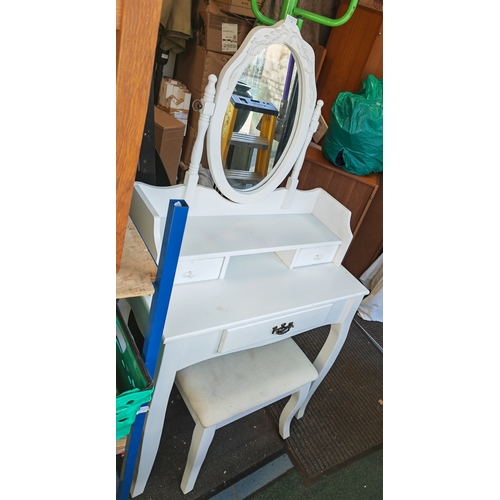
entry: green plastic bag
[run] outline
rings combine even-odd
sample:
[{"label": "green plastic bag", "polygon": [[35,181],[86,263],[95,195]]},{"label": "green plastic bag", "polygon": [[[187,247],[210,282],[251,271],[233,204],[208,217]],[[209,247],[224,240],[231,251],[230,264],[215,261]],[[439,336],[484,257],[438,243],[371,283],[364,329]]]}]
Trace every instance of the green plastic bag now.
[{"label": "green plastic bag", "polygon": [[341,92],[332,107],[329,127],[326,133],[322,149],[325,157],[334,164],[350,173],[362,176],[375,172],[382,172],[383,168],[383,80],[369,75],[362,85],[362,89],[355,94],[348,92]]}]

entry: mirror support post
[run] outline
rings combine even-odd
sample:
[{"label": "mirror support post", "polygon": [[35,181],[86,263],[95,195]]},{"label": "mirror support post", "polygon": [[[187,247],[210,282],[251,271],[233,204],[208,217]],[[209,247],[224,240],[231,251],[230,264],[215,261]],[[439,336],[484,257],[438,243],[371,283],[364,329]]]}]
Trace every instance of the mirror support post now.
[{"label": "mirror support post", "polygon": [[214,102],[215,92],[215,84],[218,78],[212,74],[208,78],[208,82],[205,89],[202,101],[202,106],[201,113],[198,124],[197,136],[193,148],[190,161],[189,169],[185,176],[184,185],[186,186],[185,201],[189,204],[193,200],[198,182],[199,176],[199,171],[204,145],[204,141],[210,120],[215,108]]},{"label": "mirror support post", "polygon": [[283,201],[282,208],[288,208],[290,207],[296,190],[298,186],[298,177],[303,164],[306,152],[312,138],[313,134],[317,131],[321,109],[324,103],[322,100],[318,100],[314,111],[303,147],[295,163],[290,176],[287,181],[286,188],[286,193]]}]

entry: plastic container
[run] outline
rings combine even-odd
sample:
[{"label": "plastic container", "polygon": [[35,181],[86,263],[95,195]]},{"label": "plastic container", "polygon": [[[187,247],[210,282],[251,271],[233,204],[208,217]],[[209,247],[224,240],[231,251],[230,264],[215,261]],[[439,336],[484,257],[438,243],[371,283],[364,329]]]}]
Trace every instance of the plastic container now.
[{"label": "plastic container", "polygon": [[153,383],[131,334],[120,312],[117,307],[116,320],[116,441],[128,435],[135,420],[137,413],[142,405],[150,401],[153,393]]}]

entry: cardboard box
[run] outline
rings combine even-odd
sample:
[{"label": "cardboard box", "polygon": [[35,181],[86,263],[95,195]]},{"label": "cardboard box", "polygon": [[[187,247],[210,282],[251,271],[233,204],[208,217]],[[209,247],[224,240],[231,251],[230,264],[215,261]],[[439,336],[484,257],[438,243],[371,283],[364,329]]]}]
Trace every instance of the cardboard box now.
[{"label": "cardboard box", "polygon": [[175,118],[165,111],[156,106],[154,107],[154,120],[155,124],[154,131],[155,147],[162,161],[171,185],[176,185],[178,170],[183,144],[184,135],[186,127],[183,123]]},{"label": "cardboard box", "polygon": [[[191,108],[188,117],[188,126],[191,126],[196,132],[198,129],[198,122],[201,114],[200,111],[194,110],[192,106]],[[197,100],[201,100],[204,94],[193,89],[192,94],[192,102],[196,101]],[[187,130],[186,133],[187,135]]]},{"label": "cardboard box", "polygon": [[185,51],[177,55],[176,69],[174,74],[175,78],[183,82],[186,87],[192,91],[196,91],[202,94],[208,82],[208,76],[211,74],[218,76],[226,63],[231,59],[231,55],[208,51],[192,42],[188,43]]},{"label": "cardboard box", "polygon": [[230,54],[234,54],[238,49],[250,31],[254,26],[255,21],[246,19],[222,12],[220,8],[212,1],[207,2],[201,1],[193,7],[193,12],[192,21],[194,34],[193,36],[197,44],[203,47],[208,51]]},{"label": "cardboard box", "polygon": [[186,86],[182,82],[164,76],[161,83],[159,93],[157,106],[171,115],[178,120],[182,122],[187,126],[188,117],[191,100],[191,93]]},{"label": "cardboard box", "polygon": [[[189,168],[191,157],[192,152],[197,135],[197,131],[192,127],[188,124],[186,134],[184,141],[181,157],[181,161]],[[203,150],[201,161],[201,165],[205,168],[209,167],[208,160],[206,148],[206,136],[205,138]]]},{"label": "cardboard box", "polygon": [[[255,18],[251,6],[250,0],[213,0],[220,8],[222,11],[251,18]],[[264,0],[258,0],[257,3],[259,10],[261,9]]]}]

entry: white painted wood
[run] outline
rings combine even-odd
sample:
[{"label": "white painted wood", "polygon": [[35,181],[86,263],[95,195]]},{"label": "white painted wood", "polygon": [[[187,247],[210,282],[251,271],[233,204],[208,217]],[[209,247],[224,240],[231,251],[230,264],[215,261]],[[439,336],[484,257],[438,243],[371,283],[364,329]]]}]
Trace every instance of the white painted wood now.
[{"label": "white painted wood", "polygon": [[[215,77],[211,78],[204,96],[197,138],[184,184],[168,187],[157,187],[135,182],[130,215],[154,258],[159,256],[170,199],[182,199],[188,201],[189,211],[175,283],[172,292],[163,334],[163,342],[154,379],[155,389],[146,420],[140,454],[131,492],[133,498],[143,492],[154,462],[161,436],[169,395],[178,371],[210,359],[221,359],[254,347],[280,345],[290,337],[324,324],[332,324],[329,336],[314,363],[319,376],[310,387],[297,392],[298,386],[285,395],[294,394],[282,413],[279,429],[283,436],[289,436],[291,417],[300,418],[314,392],[334,362],[344,342],[353,316],[367,289],[340,265],[352,239],[349,210],[322,189],[297,190],[298,178],[310,136],[315,130],[321,102],[316,103],[313,50],[301,38],[294,19],[288,17],[272,27],[257,26],[222,71],[215,91]],[[257,52],[271,43],[285,43],[293,53],[300,74],[299,99],[294,130],[277,167],[267,181],[247,190],[238,191],[230,187],[223,172],[221,157],[221,125],[231,93],[242,71]],[[193,485],[213,435],[197,427],[182,486],[187,493]],[[212,175],[224,196],[214,189],[198,185],[198,170],[205,136]],[[141,329],[145,330],[152,297],[140,297],[128,301]],[[294,322],[294,328],[281,336],[269,333],[270,328]],[[253,404],[245,411],[217,425],[222,426],[257,409]],[[294,167],[287,188],[276,188]],[[294,377],[289,370],[285,377]]]},{"label": "white painted wood", "polygon": [[291,174],[286,184],[287,193],[283,203],[283,208],[288,208],[291,204],[298,185],[298,177],[304,161],[306,151],[311,141],[312,136],[317,130],[322,107],[324,103],[322,100],[318,100],[311,120],[310,125],[303,143],[302,149],[295,163]]},{"label": "white painted wood", "polygon": [[298,391],[291,395],[289,400],[283,409],[279,421],[279,431],[284,440],[291,436],[290,435],[290,428],[291,422],[293,418],[297,413],[300,408],[304,403],[309,393],[311,384],[309,383],[301,387]]},{"label": "white painted wood", "polygon": [[293,267],[298,267],[318,264],[331,262],[333,259],[340,243],[340,241],[335,245],[326,245],[306,248],[302,248],[297,251],[297,256],[293,264]]},{"label": "white painted wood", "polygon": [[[246,256],[233,257],[223,280],[206,281],[175,287],[172,294],[164,332],[164,342],[170,342],[234,326],[238,326],[260,321],[290,312],[298,312],[337,302],[342,302],[354,296],[367,294],[366,289],[343,268],[329,263],[289,270],[273,252]],[[196,314],[192,313],[195,304]]]},{"label": "white painted wood", "polygon": [[160,187],[148,185],[136,182],[134,188],[131,203],[130,216],[150,252],[157,263],[160,252],[168,208],[170,199],[184,199],[186,189],[184,185],[173,186],[166,192]]},{"label": "white painted wood", "polygon": [[181,482],[181,489],[184,494],[190,492],[193,488],[202,465],[206,457],[207,452],[215,434],[216,426],[205,428],[198,422],[197,422],[193,433],[187,461]]},{"label": "white painted wood", "polygon": [[131,490],[131,496],[134,497],[143,493],[157,453],[162,433],[168,400],[175,379],[175,375],[177,366],[175,362],[169,363],[161,363],[162,359],[170,359],[175,360],[181,357],[184,346],[181,342],[166,347],[162,344],[160,350],[156,373],[153,379],[154,387],[153,395],[145,420],[140,453],[137,466],[132,483]]},{"label": "white painted wood", "polygon": [[341,239],[342,243],[336,253],[333,261],[335,265],[340,265],[352,240],[352,233],[350,227],[350,220],[351,212],[346,216],[346,210],[344,206],[334,198],[322,190],[318,194],[318,198],[313,210],[315,217],[324,224]]},{"label": "white painted wood", "polygon": [[214,111],[215,84],[218,78],[214,75],[209,75],[208,82],[204,92],[204,96],[201,101],[202,107],[198,123],[197,134],[191,155],[189,169],[185,177],[184,184],[186,187],[186,192],[184,198],[187,203],[191,204],[194,199],[199,177],[198,173],[202,156],[206,132],[209,125],[210,119]]},{"label": "white painted wood", "polygon": [[223,257],[218,258],[212,258],[193,260],[179,260],[174,280],[174,284],[186,283],[190,283],[207,280],[218,279],[220,275],[224,261]]},{"label": "white painted wood", "polygon": [[301,419],[312,396],[319,385],[323,380],[333,365],[345,342],[353,318],[358,308],[363,297],[353,297],[350,302],[343,315],[336,324],[332,324],[330,330],[329,335],[319,354],[314,361],[314,365],[318,372],[318,378],[314,381],[308,394],[297,414],[297,419]]},{"label": "white painted wood", "polygon": [[225,353],[239,349],[253,346],[260,343],[275,339],[279,334],[273,333],[273,329],[279,327],[284,324],[287,325],[294,324],[290,328],[289,333],[283,334],[283,338],[293,335],[300,331],[304,331],[304,328],[312,328],[323,324],[332,306],[328,305],[313,309],[309,309],[305,311],[289,313],[260,322],[253,322],[249,325],[224,329],[220,344],[218,348],[218,352]]},{"label": "white painted wood", "polygon": [[284,439],[290,436],[290,421],[307,395],[311,382],[317,378],[317,371],[299,347],[290,339],[279,344],[246,350],[193,365],[177,373],[176,384],[196,424],[181,485],[182,492],[187,493],[192,489],[213,438],[215,430],[222,427],[287,396],[292,395],[292,404],[287,404],[280,420],[279,431]]},{"label": "white painted wood", "polygon": [[[265,198],[280,185],[293,166],[302,150],[306,139],[316,103],[314,52],[311,46],[304,41],[297,26],[297,20],[289,16],[270,27],[260,26],[251,30],[238,50],[220,72],[215,101],[215,111],[212,117],[207,135],[207,151],[210,170],[218,188],[224,196],[238,203],[251,203]],[[235,190],[229,184],[224,173],[221,155],[221,143],[222,127],[227,107],[238,80],[246,68],[257,54],[272,44],[285,44],[293,54],[299,77],[298,98],[293,130],[284,151],[272,173],[265,181],[249,189]]]},{"label": "white painted wood", "polygon": [[188,218],[180,256],[181,260],[186,259],[214,257],[267,252],[323,245],[330,245],[335,242],[337,246],[342,242],[339,238],[311,214],[289,214],[269,215],[255,215],[213,216],[205,217],[193,216]]},{"label": "white painted wood", "polygon": [[[307,191],[297,191],[290,207],[284,210],[281,206],[285,192],[284,188],[277,190],[265,200],[259,203],[247,204],[237,204],[223,198],[213,189],[198,186],[196,202],[191,205],[181,250],[181,260],[185,258],[191,259],[196,256],[200,258],[236,255],[261,251],[284,251],[327,243],[338,242],[342,258],[352,238],[352,234],[349,227],[350,213],[346,208],[322,189]],[[155,259],[160,252],[169,199],[178,199],[184,196],[184,186],[162,187],[151,186],[141,183],[136,183],[131,206],[131,216]],[[334,262],[339,266],[342,259],[336,256]]]}]

